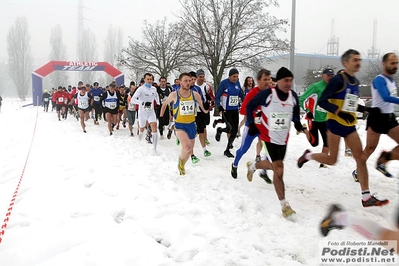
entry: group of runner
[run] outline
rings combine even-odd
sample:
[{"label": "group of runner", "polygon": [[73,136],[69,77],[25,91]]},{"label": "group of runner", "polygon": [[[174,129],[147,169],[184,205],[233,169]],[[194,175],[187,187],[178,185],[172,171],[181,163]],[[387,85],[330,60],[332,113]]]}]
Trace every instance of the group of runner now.
[{"label": "group of runner", "polygon": [[[254,139],[258,139],[254,162],[247,162],[247,179],[252,182],[254,170],[261,169],[260,177],[268,183],[273,184],[282,208],[283,216],[287,217],[295,213],[286,199],[283,177],[284,169],[283,161],[285,156],[292,121],[297,131],[304,132],[312,147],[319,145],[319,132],[323,141],[322,153],[313,153],[307,149],[298,160],[297,164],[300,169],[308,160],[317,160],[322,168],[337,162],[339,143],[342,136],[347,141],[357,165],[357,169],[353,173],[354,180],[360,183],[363,207],[382,206],[390,202],[386,199],[378,199],[370,193],[366,161],[377,146],[380,134],[387,134],[399,144],[399,128],[393,113],[393,105],[399,103],[392,76],[397,71],[397,56],[392,53],[385,55],[382,62],[384,70],[375,80],[372,87],[373,107],[357,105],[359,81],[354,77],[361,64],[361,57],[357,51],[352,49],[345,52],[341,57],[344,68],[339,74],[335,75],[333,69],[324,69],[323,80],[311,86],[300,98],[292,89],[293,73],[285,67],[280,68],[273,79],[269,70],[261,69],[256,76],[257,86],[251,77],[246,78],[244,87],[241,87],[238,77],[239,73],[236,68],[230,69],[228,77],[219,84],[215,98],[210,87],[205,81],[205,73],[200,68],[197,72],[182,73],[172,86],[167,86],[167,78],[161,77],[158,84],[154,84],[154,76],[147,72],[137,89],[133,82],[129,88],[121,86],[117,89],[115,83],[109,85],[107,89],[97,93],[99,83],[83,86],[81,82],[76,93],[68,94],[61,86],[52,95],[60,121],[60,113],[65,120],[68,103],[74,105],[79,115],[83,132],[86,132],[84,123],[89,117],[90,109],[95,109],[94,123],[97,124],[103,110],[111,136],[115,126],[119,129],[119,122],[128,120],[130,133],[134,137],[133,128],[136,115],[138,119],[138,139],[142,140],[146,129],[150,131],[146,138],[152,140],[153,150],[156,154],[158,139],[158,129],[163,139],[164,127],[168,127],[168,139],[175,130],[177,144],[181,144],[181,152],[178,159],[178,168],[180,175],[185,175],[185,165],[189,158],[194,164],[199,161],[194,152],[195,139],[198,134],[205,158],[212,154],[207,148],[208,140],[206,127],[211,123],[209,113],[215,105],[220,115],[213,123],[214,128],[220,123],[225,123],[225,128],[217,127],[215,137],[216,141],[220,141],[222,133],[227,133],[227,143],[223,155],[234,160],[231,166],[231,177],[237,178],[237,169],[240,160],[250,147]],[[358,111],[369,112],[367,123],[367,145],[363,151],[355,125]],[[391,177],[385,166],[388,161],[399,159],[399,148],[397,147],[390,152],[383,152],[378,160],[376,168],[386,176]],[[230,152],[237,135],[241,135],[241,144],[234,155]],[[307,125],[301,123],[300,108],[306,111]],[[240,112],[244,116],[242,133],[238,134],[240,126],[239,117]],[[267,170],[273,170],[273,179],[268,178]],[[264,147],[264,158],[259,154]]]}]

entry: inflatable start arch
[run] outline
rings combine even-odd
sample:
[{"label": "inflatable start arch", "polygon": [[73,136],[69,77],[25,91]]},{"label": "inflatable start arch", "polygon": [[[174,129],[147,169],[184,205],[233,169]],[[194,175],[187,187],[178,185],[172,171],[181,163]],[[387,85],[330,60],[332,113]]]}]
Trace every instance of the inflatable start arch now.
[{"label": "inflatable start arch", "polygon": [[[118,87],[124,83],[124,76],[121,71],[120,71],[108,63],[106,62],[87,62],[65,61],[51,61],[46,64],[33,72],[32,73],[32,91],[33,105],[41,105],[40,101],[43,93],[43,78],[48,75],[54,71],[103,71],[105,72],[114,78]],[[38,104],[37,99],[40,99]]]}]

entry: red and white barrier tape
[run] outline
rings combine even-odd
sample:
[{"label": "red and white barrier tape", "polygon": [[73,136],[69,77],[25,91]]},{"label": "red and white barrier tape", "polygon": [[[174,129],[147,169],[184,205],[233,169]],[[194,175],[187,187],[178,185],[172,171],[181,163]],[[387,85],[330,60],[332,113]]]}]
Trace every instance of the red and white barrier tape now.
[{"label": "red and white barrier tape", "polygon": [[36,128],[38,117],[39,104],[37,107],[36,119],[35,123],[32,137],[28,153],[26,159],[20,178],[17,186],[15,190],[8,208],[7,211],[4,221],[0,229],[0,244],[1,244],[5,231],[6,228],[14,206],[16,198],[17,197],[21,182],[24,175],[25,169],[28,161],[32,146],[35,135]]}]

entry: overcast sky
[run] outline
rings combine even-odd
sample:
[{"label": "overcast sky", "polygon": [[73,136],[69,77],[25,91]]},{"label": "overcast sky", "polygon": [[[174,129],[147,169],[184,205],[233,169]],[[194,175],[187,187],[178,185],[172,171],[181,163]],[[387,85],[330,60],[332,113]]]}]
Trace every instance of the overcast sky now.
[{"label": "overcast sky", "polygon": [[[335,1],[327,0],[298,0],[296,16],[296,53],[308,53],[327,54],[327,41],[331,33],[331,21],[335,18],[335,34],[339,39],[339,54],[350,48],[357,49],[365,55],[372,45],[373,33],[373,22],[377,19],[377,48],[383,53],[399,49],[399,17],[397,13],[399,9],[399,0],[339,0]],[[38,67],[49,61],[50,46],[49,41],[51,28],[60,23],[64,34],[63,38],[67,47],[67,56],[73,61],[76,56],[77,7],[77,0],[17,0],[0,0],[0,61],[7,61],[7,34],[10,27],[18,16],[27,16],[31,38],[31,46],[34,59],[34,65]],[[155,21],[166,16],[170,22],[177,19],[174,14],[179,13],[180,5],[179,0],[112,0],[83,0],[84,7],[84,27],[89,28],[95,33],[98,46],[99,61],[103,61],[103,44],[109,25],[122,28],[124,35],[124,44],[128,43],[128,36],[141,39],[143,20]],[[270,13],[280,18],[287,18],[291,21],[291,0],[280,0],[280,7],[270,9]],[[288,25],[287,33],[281,37],[290,39],[290,29]]]}]

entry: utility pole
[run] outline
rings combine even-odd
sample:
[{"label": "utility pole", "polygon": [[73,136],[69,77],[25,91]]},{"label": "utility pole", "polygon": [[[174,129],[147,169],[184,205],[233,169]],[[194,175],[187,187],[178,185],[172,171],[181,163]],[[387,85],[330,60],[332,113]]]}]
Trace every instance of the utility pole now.
[{"label": "utility pole", "polygon": [[[84,24],[83,8],[84,8],[83,4],[83,0],[78,0],[77,11],[77,35],[76,42],[77,40],[76,47],[76,61],[82,61],[81,54],[82,49],[81,48],[83,38]],[[77,81],[79,78],[79,72],[75,72],[75,83],[77,83]]]},{"label": "utility pole", "polygon": [[295,64],[294,60],[295,52],[295,20],[296,4],[296,0],[292,0],[292,8],[291,27],[291,34],[290,53],[290,69],[294,74],[295,76],[294,70]]}]

